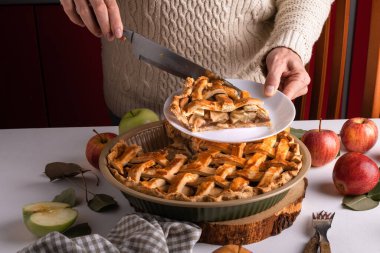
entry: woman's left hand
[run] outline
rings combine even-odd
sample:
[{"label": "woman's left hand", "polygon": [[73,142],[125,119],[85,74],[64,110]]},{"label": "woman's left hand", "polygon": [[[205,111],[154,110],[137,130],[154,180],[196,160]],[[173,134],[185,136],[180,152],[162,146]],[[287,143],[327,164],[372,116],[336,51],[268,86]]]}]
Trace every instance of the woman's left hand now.
[{"label": "woman's left hand", "polygon": [[266,58],[266,64],[268,72],[265,83],[265,95],[270,96],[274,94],[277,89],[281,90],[285,95],[291,99],[294,99],[300,96],[305,95],[308,91],[308,86],[310,82],[310,77],[307,72],[299,55],[290,49],[283,47],[279,47],[270,51]]}]

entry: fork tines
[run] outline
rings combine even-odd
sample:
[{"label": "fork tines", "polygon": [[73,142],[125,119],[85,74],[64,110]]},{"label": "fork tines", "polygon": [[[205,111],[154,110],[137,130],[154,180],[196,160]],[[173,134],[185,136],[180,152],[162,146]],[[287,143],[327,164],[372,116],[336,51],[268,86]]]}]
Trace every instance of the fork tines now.
[{"label": "fork tines", "polygon": [[332,220],[334,218],[335,212],[331,212],[329,213],[325,211],[322,210],[321,212],[317,213],[313,213],[312,216],[313,219],[322,219],[326,220],[327,219]]}]

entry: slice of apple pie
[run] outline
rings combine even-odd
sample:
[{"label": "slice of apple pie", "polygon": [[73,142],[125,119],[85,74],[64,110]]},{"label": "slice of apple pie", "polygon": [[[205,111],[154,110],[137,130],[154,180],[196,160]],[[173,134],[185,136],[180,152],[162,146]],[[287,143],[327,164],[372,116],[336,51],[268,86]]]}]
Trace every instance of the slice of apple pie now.
[{"label": "slice of apple pie", "polygon": [[202,75],[199,79],[187,78],[184,84],[182,94],[174,96],[170,106],[170,110],[185,127],[194,132],[233,128],[241,128],[261,126],[270,126],[270,118],[267,110],[263,106],[263,101],[257,98],[251,97],[248,91],[241,91],[240,93],[235,89],[229,86],[224,85],[224,81],[218,79],[212,80]]}]

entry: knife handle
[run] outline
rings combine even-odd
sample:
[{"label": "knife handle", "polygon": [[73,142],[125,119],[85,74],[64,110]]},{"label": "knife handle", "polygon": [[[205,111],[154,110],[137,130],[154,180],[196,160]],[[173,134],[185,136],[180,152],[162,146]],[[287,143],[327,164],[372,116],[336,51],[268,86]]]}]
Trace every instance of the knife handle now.
[{"label": "knife handle", "polygon": [[123,35],[126,39],[127,38],[128,41],[132,42],[133,35],[134,33],[133,31],[128,29],[125,27],[124,27],[123,31]]}]

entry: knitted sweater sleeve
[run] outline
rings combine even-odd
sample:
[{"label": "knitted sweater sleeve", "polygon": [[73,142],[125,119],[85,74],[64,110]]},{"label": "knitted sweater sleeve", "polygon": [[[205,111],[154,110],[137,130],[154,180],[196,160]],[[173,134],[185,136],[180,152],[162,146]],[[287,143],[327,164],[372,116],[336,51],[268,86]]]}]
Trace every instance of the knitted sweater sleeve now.
[{"label": "knitted sweater sleeve", "polygon": [[274,28],[265,46],[262,56],[264,61],[264,58],[271,49],[278,47],[286,47],[291,49],[299,55],[305,65],[310,59],[313,45],[319,37],[324,24],[329,14],[331,6],[334,0],[276,0],[277,13],[275,17]]}]

